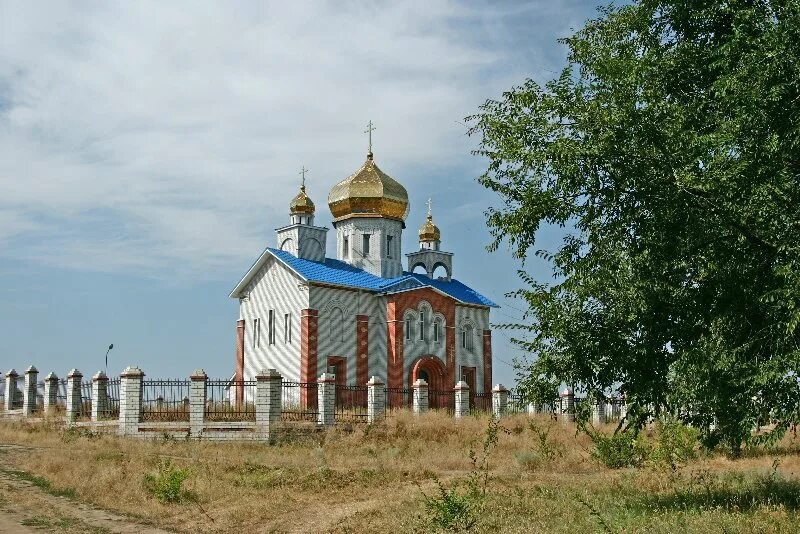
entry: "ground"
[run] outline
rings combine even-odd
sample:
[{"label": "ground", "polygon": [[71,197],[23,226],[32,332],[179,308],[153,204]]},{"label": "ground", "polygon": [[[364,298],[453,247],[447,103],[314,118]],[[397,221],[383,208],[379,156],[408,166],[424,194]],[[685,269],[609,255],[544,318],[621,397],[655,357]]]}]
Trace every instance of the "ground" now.
[{"label": "ground", "polygon": [[[369,531],[430,532],[438,527],[422,496],[441,497],[436,480],[447,490],[457,484],[462,490],[474,469],[469,450],[475,451],[479,460],[489,421],[484,415],[456,422],[441,413],[418,417],[402,412],[389,419],[386,426],[291,434],[274,445],[238,443],[202,443],[162,438],[145,441],[60,428],[56,423],[0,422],[0,531],[149,532],[167,531],[186,532],[362,532]],[[497,444],[489,453],[485,499],[475,509],[475,532],[535,532],[796,532],[800,524],[800,442],[790,435],[777,449],[749,451],[744,458],[733,460],[720,453],[706,455],[676,469],[653,463],[634,469],[608,469],[591,457],[592,443],[573,429],[548,420],[518,416],[501,421]],[[148,488],[145,477],[161,470],[188,469],[177,503],[161,503]],[[539,438],[543,429],[549,432],[544,442]]]}]

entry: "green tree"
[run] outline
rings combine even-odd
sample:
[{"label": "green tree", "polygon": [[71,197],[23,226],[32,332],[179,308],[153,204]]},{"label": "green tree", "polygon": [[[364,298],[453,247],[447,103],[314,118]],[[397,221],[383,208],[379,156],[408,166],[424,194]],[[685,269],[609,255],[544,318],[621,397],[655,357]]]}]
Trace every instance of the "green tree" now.
[{"label": "green tree", "polygon": [[[531,80],[484,104],[470,120],[472,134],[480,137],[478,153],[489,161],[480,183],[499,194],[501,205],[486,212],[494,238],[490,251],[506,241],[518,259],[533,253],[551,262],[555,278],[546,284],[520,271],[525,287],[514,294],[526,300],[530,311],[516,341],[534,356],[518,364],[523,387],[541,394],[566,381],[596,394],[618,384],[632,405],[629,425],[641,425],[647,415],[668,412],[702,429],[706,445],[724,444],[735,452],[752,440],[751,428],[767,418],[778,423],[767,439],[776,438],[799,419],[800,317],[800,0],[640,0],[624,7],[608,7],[571,37],[561,40],[569,49],[567,65],[558,77],[542,86]],[[564,226],[566,236],[556,250],[535,250],[536,235],[542,225]]]}]

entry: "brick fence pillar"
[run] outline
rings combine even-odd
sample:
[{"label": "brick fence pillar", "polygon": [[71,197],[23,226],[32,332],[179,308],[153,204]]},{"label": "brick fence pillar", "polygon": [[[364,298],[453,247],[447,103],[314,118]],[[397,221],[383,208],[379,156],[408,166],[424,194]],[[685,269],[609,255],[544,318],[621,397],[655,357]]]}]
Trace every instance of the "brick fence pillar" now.
[{"label": "brick fence pillar", "polygon": [[5,377],[5,386],[4,407],[5,411],[10,411],[13,407],[14,399],[16,395],[18,373],[12,367]]},{"label": "brick fence pillar", "polygon": [[190,376],[189,418],[190,428],[190,436],[200,438],[203,432],[205,410],[207,399],[207,375],[203,369],[196,369]]},{"label": "brick fence pillar", "polygon": [[367,383],[367,407],[368,423],[372,424],[380,422],[385,418],[386,400],[385,384],[376,376],[372,376]]},{"label": "brick fence pillar", "polygon": [[429,394],[428,383],[423,379],[418,379],[412,384],[413,392],[413,401],[412,408],[415,416],[428,411],[429,407]]},{"label": "brick fence pillar", "polygon": [[592,408],[592,424],[596,426],[602,425],[606,423],[606,402],[605,398],[599,398],[594,400]]},{"label": "brick fence pillar", "polygon": [[470,411],[470,389],[466,382],[462,380],[457,383],[454,388],[455,406],[455,412],[454,414],[456,419],[467,417]]},{"label": "brick fence pillar", "polygon": [[335,375],[330,373],[323,373],[318,380],[318,424],[325,427],[333,426],[335,422],[335,396],[336,390]]},{"label": "brick fence pillar", "polygon": [[496,384],[492,390],[492,410],[493,416],[499,419],[505,415],[507,410],[508,399],[509,391],[501,384]]},{"label": "brick fence pillar", "polygon": [[98,371],[92,378],[92,397],[91,420],[96,422],[100,420],[106,415],[108,407],[108,397],[107,393],[108,379],[107,375],[102,371]]},{"label": "brick fence pillar", "polygon": [[37,393],[38,371],[32,364],[25,372],[25,382],[23,396],[23,417],[31,417],[37,409]]},{"label": "brick fence pillar", "polygon": [[59,379],[52,371],[44,378],[44,393],[43,397],[44,413],[49,414],[55,412],[58,401],[58,391]]},{"label": "brick fence pillar", "polygon": [[256,392],[255,405],[256,431],[259,435],[259,439],[267,441],[271,440],[274,434],[276,426],[281,419],[282,407],[282,377],[278,371],[274,369],[267,369],[259,372],[256,376]]},{"label": "brick fence pillar", "polygon": [[120,392],[119,435],[137,435],[139,430],[139,424],[141,416],[142,404],[142,392],[144,373],[137,367],[133,366],[129,366],[121,373]]},{"label": "brick fence pillar", "polygon": [[81,410],[81,384],[83,375],[78,370],[73,368],[67,375],[66,394],[66,405],[65,418],[67,423],[71,424],[76,421]]},{"label": "brick fence pillar", "polygon": [[571,423],[575,421],[575,414],[574,393],[571,388],[567,387],[560,394],[560,418],[563,424]]}]

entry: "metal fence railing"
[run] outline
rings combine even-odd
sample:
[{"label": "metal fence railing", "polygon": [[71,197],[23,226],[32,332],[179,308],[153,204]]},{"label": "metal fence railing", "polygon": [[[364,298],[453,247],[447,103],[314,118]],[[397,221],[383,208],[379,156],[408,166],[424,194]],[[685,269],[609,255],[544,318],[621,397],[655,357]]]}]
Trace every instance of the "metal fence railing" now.
[{"label": "metal fence railing", "polygon": [[454,413],[455,409],[455,392],[451,390],[434,390],[428,392],[429,398],[429,408],[432,410],[442,410],[448,413]]},{"label": "metal fence railing", "polygon": [[367,404],[368,390],[367,386],[349,386],[337,384],[335,390],[335,404],[334,419],[338,422],[346,422],[367,423]]},{"label": "metal fence railing", "polygon": [[289,421],[316,421],[318,417],[318,402],[317,398],[318,390],[318,383],[306,383],[287,381],[282,381],[282,420]]},{"label": "metal fence railing", "polygon": [[141,421],[189,421],[189,398],[190,380],[169,379],[167,380],[145,380],[142,384],[141,417]]},{"label": "metal fence railing", "polygon": [[206,384],[206,401],[204,413],[204,421],[255,421],[255,409],[256,381],[208,380]]},{"label": "metal fence railing", "polygon": [[99,419],[104,420],[118,419],[120,411],[120,379],[118,378],[107,380],[106,393],[106,401],[104,409],[98,414]]},{"label": "metal fence railing", "polygon": [[386,410],[389,411],[403,409],[410,409],[413,398],[413,394],[411,389],[387,387],[385,389],[385,402]]},{"label": "metal fence railing", "polygon": [[92,383],[83,381],[80,383],[81,400],[76,418],[80,420],[83,419],[91,419],[92,401]]},{"label": "metal fence railing", "polygon": [[470,411],[473,413],[492,413],[492,391],[486,392],[474,393],[470,394]]}]

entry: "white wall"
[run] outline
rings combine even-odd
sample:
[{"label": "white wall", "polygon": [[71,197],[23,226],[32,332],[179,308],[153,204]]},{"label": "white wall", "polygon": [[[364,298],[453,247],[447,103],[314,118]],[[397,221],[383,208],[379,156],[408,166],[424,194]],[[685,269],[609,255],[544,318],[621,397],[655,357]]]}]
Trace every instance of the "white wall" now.
[{"label": "white wall", "polygon": [[[483,331],[489,328],[489,310],[480,308],[457,305],[455,310],[456,324],[456,380],[460,380],[460,366],[470,366],[476,368],[476,385],[478,392],[483,391],[484,374],[483,369]],[[473,326],[472,335],[472,350],[467,350],[462,347],[461,331],[468,322]]]},{"label": "white wall", "polygon": [[[432,308],[428,301],[422,301],[416,309],[409,309],[404,311],[403,345],[404,357],[404,388],[407,384],[406,378],[410,372],[412,364],[419,358],[423,356],[436,355],[446,366],[446,330],[453,327],[447,323],[443,314]],[[433,341],[433,319],[438,317],[442,326],[438,342]],[[425,314],[425,340],[420,339],[419,330],[419,321],[420,313],[424,308]],[[406,338],[405,318],[411,316],[413,324],[411,340]]]},{"label": "white wall", "polygon": [[[308,290],[299,288],[302,280],[282,264],[270,256],[258,273],[252,279],[245,290],[250,300],[240,301],[240,319],[245,319],[245,357],[244,380],[254,380],[258,371],[267,368],[275,368],[287,380],[299,381],[300,364],[300,312],[308,307]],[[275,310],[275,345],[269,345],[268,326],[269,309]],[[289,313],[291,329],[291,343],[284,342],[284,316]],[[262,320],[260,344],[256,348],[254,324],[256,317]]]}]

